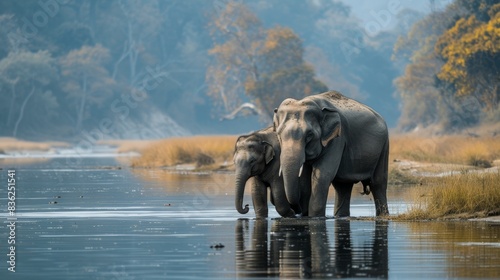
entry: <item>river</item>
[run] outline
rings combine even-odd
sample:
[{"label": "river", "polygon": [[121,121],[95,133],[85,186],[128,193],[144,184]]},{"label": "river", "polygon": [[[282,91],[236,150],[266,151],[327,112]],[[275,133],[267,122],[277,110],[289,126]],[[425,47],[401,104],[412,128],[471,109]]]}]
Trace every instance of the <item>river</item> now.
[{"label": "river", "polygon": [[[233,173],[203,173],[177,172],[162,170],[130,169],[112,157],[82,158],[72,161],[63,157],[34,162],[24,162],[5,167],[1,161],[1,217],[5,225],[0,231],[1,264],[0,279],[250,279],[264,277],[275,279],[282,277],[293,278],[384,278],[405,279],[414,278],[437,279],[494,278],[500,276],[500,223],[459,221],[443,222],[400,222],[362,218],[374,216],[374,206],[369,196],[353,195],[351,210],[352,219],[313,219],[309,218],[283,219],[271,208],[269,219],[255,220],[252,210],[246,215],[239,214],[234,208]],[[405,211],[404,195],[406,187],[391,186],[389,190],[389,207],[392,214]],[[12,217],[7,210],[9,169],[15,170],[15,213]],[[9,271],[9,223],[15,217],[15,272]],[[328,200],[327,215],[333,214],[333,198]],[[251,198],[248,191],[244,200],[251,205]]]}]

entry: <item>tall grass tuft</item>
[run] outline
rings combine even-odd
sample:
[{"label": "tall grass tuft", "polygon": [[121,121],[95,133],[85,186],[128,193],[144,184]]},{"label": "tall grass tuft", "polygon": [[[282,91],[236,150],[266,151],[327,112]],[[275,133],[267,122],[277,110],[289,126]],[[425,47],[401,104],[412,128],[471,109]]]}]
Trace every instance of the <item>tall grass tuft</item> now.
[{"label": "tall grass tuft", "polygon": [[193,164],[199,167],[204,166],[208,166],[216,164],[223,165],[224,163],[231,162],[237,136],[194,136],[192,137],[170,138],[156,142],[141,151],[141,156],[132,160],[131,166],[136,167],[162,167],[173,166],[183,164]]},{"label": "tall grass tuft", "polygon": [[423,137],[412,134],[400,135],[392,136],[390,140],[390,155],[391,159],[403,159],[428,162],[451,163],[471,165],[481,167],[490,167],[492,162],[500,157],[500,139],[497,137],[479,137],[475,138],[471,137],[456,135],[439,136]]},{"label": "tall grass tuft", "polygon": [[453,217],[469,217],[495,215],[500,214],[500,173],[465,173],[457,175],[435,178],[429,178],[426,186],[413,188],[412,200],[414,204],[410,208],[408,212],[403,214],[398,217],[400,219],[432,219],[450,216]]}]

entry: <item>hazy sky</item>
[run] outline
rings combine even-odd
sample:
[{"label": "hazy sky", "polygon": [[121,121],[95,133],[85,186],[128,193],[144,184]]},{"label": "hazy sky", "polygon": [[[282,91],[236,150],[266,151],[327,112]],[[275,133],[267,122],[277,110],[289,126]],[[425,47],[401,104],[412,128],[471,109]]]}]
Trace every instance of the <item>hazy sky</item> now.
[{"label": "hazy sky", "polygon": [[451,2],[451,0],[436,0],[432,1],[428,0],[340,0],[353,8],[352,9],[352,14],[358,18],[362,23],[363,26],[373,32],[391,28],[396,24],[396,20],[395,16],[397,12],[407,8],[416,10],[428,14],[431,10],[431,2],[434,2],[434,7],[437,9],[441,9]]}]

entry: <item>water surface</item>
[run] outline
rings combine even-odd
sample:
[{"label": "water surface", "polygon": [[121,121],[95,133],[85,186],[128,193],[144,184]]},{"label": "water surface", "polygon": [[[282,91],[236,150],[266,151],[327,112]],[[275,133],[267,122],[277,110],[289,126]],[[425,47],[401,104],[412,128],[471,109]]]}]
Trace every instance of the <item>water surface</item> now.
[{"label": "water surface", "polygon": [[[234,208],[233,174],[229,173],[178,173],[166,171],[117,169],[117,163],[111,158],[81,158],[76,165],[58,158],[45,162],[16,166],[17,186],[16,273],[7,272],[7,228],[0,229],[0,241],[3,259],[0,269],[0,279],[208,279],[235,278],[246,279],[263,277],[272,278],[336,278],[341,277],[368,278],[496,278],[500,272],[500,224],[481,222],[417,222],[409,223],[360,219],[283,219],[271,208],[269,219],[256,220],[251,210],[247,215],[240,215]],[[369,196],[354,195],[350,214],[356,217],[374,216],[374,206]],[[394,213],[405,211],[406,205],[403,201],[405,187],[391,187],[389,197],[389,208]],[[4,186],[0,193],[3,221],[7,226],[7,192]],[[333,214],[333,199],[329,198],[327,215]],[[6,168],[1,171],[1,182],[7,182]],[[251,199],[248,193],[245,198],[247,204]]]}]

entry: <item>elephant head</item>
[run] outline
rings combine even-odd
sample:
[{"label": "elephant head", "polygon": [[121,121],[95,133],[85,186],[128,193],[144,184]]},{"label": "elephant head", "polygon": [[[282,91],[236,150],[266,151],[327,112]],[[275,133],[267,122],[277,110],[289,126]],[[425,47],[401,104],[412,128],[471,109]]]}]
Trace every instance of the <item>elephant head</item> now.
[{"label": "elephant head", "polygon": [[315,159],[321,156],[324,149],[329,145],[332,140],[341,135],[341,115],[334,108],[322,106],[312,100],[307,99],[297,100],[289,98],[283,101],[279,107],[275,111],[273,123],[281,146],[281,153],[280,157],[281,167],[279,173],[283,177],[287,199],[291,205],[299,205],[300,193],[298,179],[302,174],[303,165],[307,161]]},{"label": "elephant head", "polygon": [[273,146],[260,137],[256,134],[249,135],[241,136],[237,139],[233,160],[234,159],[236,174],[235,180],[236,190],[235,205],[238,212],[245,215],[249,210],[247,203],[243,209],[243,200],[245,185],[246,181],[251,177],[263,173],[266,167],[275,156]]}]

